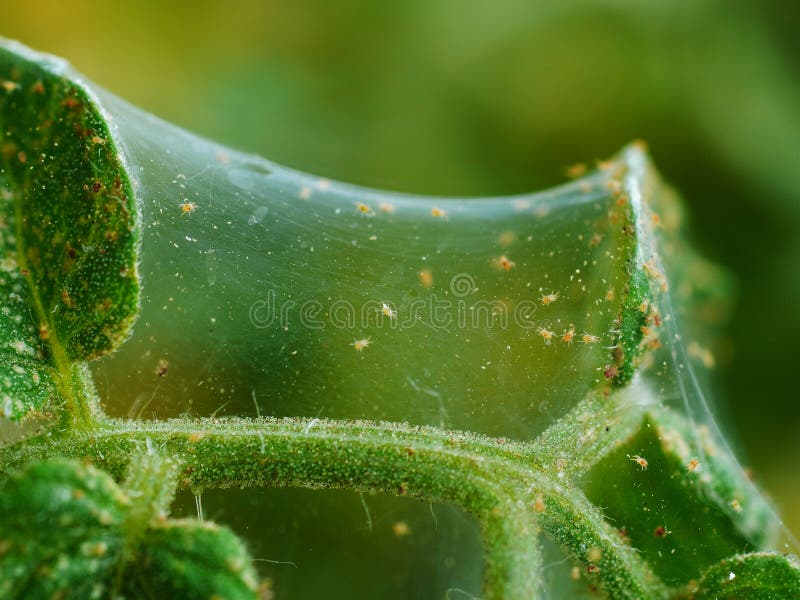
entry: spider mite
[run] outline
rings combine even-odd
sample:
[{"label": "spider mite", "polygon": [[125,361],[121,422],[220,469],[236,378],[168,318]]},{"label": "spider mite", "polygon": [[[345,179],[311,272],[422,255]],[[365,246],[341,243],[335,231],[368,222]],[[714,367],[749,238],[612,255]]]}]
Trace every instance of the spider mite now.
[{"label": "spider mite", "polygon": [[559,293],[551,293],[543,295],[540,299],[542,305],[547,306],[552,303],[559,299]]},{"label": "spider mite", "polygon": [[561,337],[562,341],[568,345],[572,345],[571,344],[575,336],[575,331],[572,326],[571,328],[563,333]]},{"label": "spider mite", "polygon": [[381,311],[383,315],[392,319],[396,317],[396,311],[391,308],[387,303],[382,303],[381,306]]},{"label": "spider mite", "polygon": [[581,339],[582,343],[587,344],[593,344],[599,342],[599,337],[585,332],[581,335]]},{"label": "spider mite", "polygon": [[356,351],[360,352],[364,349],[369,346],[371,342],[370,338],[362,338],[364,339],[355,340],[349,345],[353,346]]},{"label": "spider mite", "polygon": [[515,265],[515,262],[510,260],[507,256],[503,255],[497,259],[497,263],[498,267],[506,271],[510,271]]},{"label": "spider mite", "polygon": [[607,379],[612,379],[618,376],[618,368],[614,364],[610,366],[606,366],[604,370],[604,377]]},{"label": "spider mite", "polygon": [[445,218],[448,216],[447,215],[446,211],[437,207],[433,207],[431,210],[431,214],[433,217],[440,218]]},{"label": "spider mite", "polygon": [[628,459],[636,463],[640,467],[642,471],[647,469],[649,464],[647,460],[643,457],[638,455],[631,456],[627,455]]},{"label": "spider mite", "polygon": [[355,205],[359,213],[366,216],[371,216],[374,214],[372,209],[367,205],[363,203],[359,202],[355,204]]},{"label": "spider mite", "polygon": [[180,210],[183,215],[187,215],[192,213],[196,210],[197,206],[194,202],[184,202],[179,205]]},{"label": "spider mite", "polygon": [[546,345],[550,345],[551,341],[556,334],[552,331],[542,327],[537,328],[537,332],[544,340]]}]

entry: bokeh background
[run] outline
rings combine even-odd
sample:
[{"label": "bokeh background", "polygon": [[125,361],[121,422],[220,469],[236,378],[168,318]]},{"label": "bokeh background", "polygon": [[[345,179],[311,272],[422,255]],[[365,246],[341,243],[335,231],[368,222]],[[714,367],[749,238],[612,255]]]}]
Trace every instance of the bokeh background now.
[{"label": "bokeh background", "polygon": [[800,21],[800,3],[781,0],[571,0],[474,1],[432,0],[311,2],[302,0],[92,2],[88,0],[0,0],[0,34],[64,57],[100,85],[163,118],[225,143],[319,175],[375,186],[419,193],[480,195],[531,191],[563,181],[566,165],[609,156],[631,139],[646,139],[663,174],[684,194],[691,216],[693,241],[705,255],[728,268],[737,281],[738,298],[725,340],[716,354],[717,400],[726,427],[736,435],[743,459],[774,497],[793,532],[800,530],[800,479],[800,406],[797,380],[800,338]]}]

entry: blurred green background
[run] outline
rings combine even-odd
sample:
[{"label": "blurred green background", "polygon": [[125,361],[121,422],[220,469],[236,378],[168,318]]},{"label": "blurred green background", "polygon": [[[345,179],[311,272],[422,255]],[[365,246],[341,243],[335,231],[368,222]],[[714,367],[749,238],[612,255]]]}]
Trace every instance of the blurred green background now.
[{"label": "blurred green background", "polygon": [[724,343],[716,356],[719,384],[716,395],[725,426],[736,430],[744,459],[775,498],[791,529],[800,533],[800,480],[793,471],[800,462],[800,406],[796,384],[800,315],[800,3],[784,1],[691,0],[493,1],[434,0],[311,2],[294,0],[159,2],[30,0],[0,3],[0,34],[69,59],[80,71],[116,94],[170,121],[217,140],[317,174],[373,186],[421,193],[481,195],[531,191],[560,182],[567,164],[609,156],[632,138],[645,138],[662,173],[683,193],[689,208],[695,245],[708,257],[727,267],[738,281],[738,301]]}]

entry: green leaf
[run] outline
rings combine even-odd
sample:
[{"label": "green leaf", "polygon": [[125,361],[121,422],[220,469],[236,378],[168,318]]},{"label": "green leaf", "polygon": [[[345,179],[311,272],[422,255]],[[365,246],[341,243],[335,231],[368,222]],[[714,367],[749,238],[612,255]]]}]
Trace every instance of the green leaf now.
[{"label": "green leaf", "polygon": [[[140,489],[118,486],[109,475],[88,465],[73,461],[55,460],[35,464],[10,476],[0,487],[0,598],[23,599],[148,598],[176,597],[206,600],[214,595],[231,600],[255,598],[257,586],[254,571],[244,547],[230,531],[210,523],[165,520],[162,503],[168,498],[160,491],[175,482],[172,475],[162,481],[152,477],[165,473],[163,459],[148,460],[146,455],[131,462],[133,472],[149,473],[151,493],[142,494]],[[140,477],[128,477],[135,482]],[[150,516],[143,522],[144,513]]]},{"label": "green leaf", "polygon": [[737,600],[745,598],[749,600],[786,600],[800,597],[800,564],[797,557],[766,552],[733,556],[723,560],[705,571],[695,590],[691,590],[686,596],[695,600]]},{"label": "green leaf", "polygon": [[750,551],[768,545],[774,532],[771,509],[762,496],[752,493],[752,486],[738,466],[720,448],[712,446],[707,432],[700,435],[685,424],[678,430],[679,418],[664,411],[647,416],[636,431],[585,474],[585,490],[593,505],[606,507],[605,513],[627,542],[637,549],[661,579],[671,587],[683,586],[691,579],[699,577],[702,569],[733,553]]},{"label": "green leaf", "polygon": [[250,559],[238,538],[229,530],[213,523],[190,520],[177,520],[153,527],[147,534],[135,568],[124,584],[125,598],[180,598],[204,600],[215,596],[226,599],[252,598],[258,584]]},{"label": "green leaf", "polygon": [[3,299],[0,315],[0,414],[17,421],[33,411],[50,408],[59,393],[66,404],[81,402],[82,389],[73,378],[83,379],[72,363],[99,357],[117,347],[128,336],[137,312],[139,287],[136,260],[138,238],[136,205],[130,183],[105,116],[99,110],[90,92],[56,59],[35,54],[21,46],[3,41],[0,45],[0,272],[0,293]]},{"label": "green leaf", "polygon": [[130,502],[109,476],[91,467],[76,462],[50,461],[34,465],[10,477],[0,488],[0,595],[4,598],[48,599],[53,597],[82,598],[103,597],[115,572],[124,543],[122,525]]}]

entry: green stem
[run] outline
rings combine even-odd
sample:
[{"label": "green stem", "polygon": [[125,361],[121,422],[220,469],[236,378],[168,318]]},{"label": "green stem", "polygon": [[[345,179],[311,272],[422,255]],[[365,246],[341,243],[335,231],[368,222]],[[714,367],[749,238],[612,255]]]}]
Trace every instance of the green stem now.
[{"label": "green stem", "polygon": [[403,425],[299,419],[204,419],[155,422],[109,421],[93,432],[81,432],[3,450],[0,454],[0,471],[52,454],[89,458],[118,478],[123,478],[132,455],[148,440],[181,462],[180,486],[197,491],[209,488],[288,486],[347,489],[410,496],[451,503],[476,516],[482,527],[485,557],[484,598],[532,598],[539,597],[541,560],[536,534],[541,529],[578,559],[593,566],[589,574],[616,598],[663,598],[664,588],[632,548],[625,546],[600,514],[570,481],[542,471],[531,456],[529,445],[439,429]]}]

